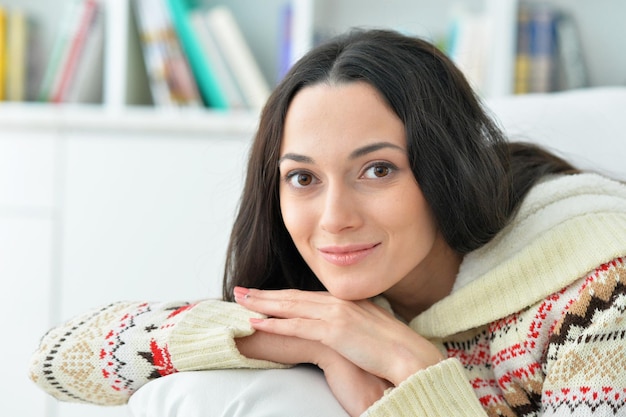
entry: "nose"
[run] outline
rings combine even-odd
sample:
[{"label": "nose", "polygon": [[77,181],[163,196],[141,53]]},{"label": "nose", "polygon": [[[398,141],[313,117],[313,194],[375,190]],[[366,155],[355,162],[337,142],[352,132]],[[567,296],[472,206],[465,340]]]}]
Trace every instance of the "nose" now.
[{"label": "nose", "polygon": [[359,206],[358,199],[353,190],[348,187],[342,186],[338,184],[333,184],[327,188],[323,196],[323,203],[322,212],[319,220],[321,229],[329,233],[337,234],[345,230],[357,228],[362,222]]}]

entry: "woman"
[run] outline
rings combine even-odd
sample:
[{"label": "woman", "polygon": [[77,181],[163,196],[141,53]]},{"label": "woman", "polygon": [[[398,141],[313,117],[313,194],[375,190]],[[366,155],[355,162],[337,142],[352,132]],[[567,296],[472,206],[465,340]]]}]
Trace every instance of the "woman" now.
[{"label": "woman", "polygon": [[564,161],[532,145],[507,144],[463,77],[448,59],[427,42],[386,31],[356,31],[318,47],[299,61],[276,89],[264,109],[251,153],[240,207],[229,245],[224,284],[224,301],[206,300],[190,304],[116,303],[85,314],[47,333],[32,361],[32,378],[56,398],[102,404],[123,404],[135,390],[148,381],[177,371],[247,367],[264,368],[313,362],[323,370],[332,392],[350,415],[486,416],[615,415],[626,412],[625,346],[626,285],[626,186],[596,175],[580,173]]}]

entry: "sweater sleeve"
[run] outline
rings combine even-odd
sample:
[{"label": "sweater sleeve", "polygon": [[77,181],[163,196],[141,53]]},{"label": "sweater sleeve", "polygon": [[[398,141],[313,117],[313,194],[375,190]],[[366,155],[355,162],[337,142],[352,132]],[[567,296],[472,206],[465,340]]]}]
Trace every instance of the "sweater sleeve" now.
[{"label": "sweater sleeve", "polygon": [[378,401],[365,411],[362,417],[410,417],[417,416],[440,417],[486,417],[487,415],[477,398],[469,382],[462,365],[457,359],[446,359],[438,364],[416,373],[396,387],[390,390]]},{"label": "sweater sleeve", "polygon": [[161,303],[119,302],[87,312],[49,331],[42,339],[39,347],[33,355],[30,364],[30,378],[41,388],[59,400],[107,405],[125,404],[135,391],[150,380],[180,371],[232,368],[275,368],[284,366],[270,362],[248,359],[240,354],[236,347],[234,339],[252,334],[253,330],[249,324],[249,317],[262,317],[233,303],[214,300],[207,300],[196,303]]}]

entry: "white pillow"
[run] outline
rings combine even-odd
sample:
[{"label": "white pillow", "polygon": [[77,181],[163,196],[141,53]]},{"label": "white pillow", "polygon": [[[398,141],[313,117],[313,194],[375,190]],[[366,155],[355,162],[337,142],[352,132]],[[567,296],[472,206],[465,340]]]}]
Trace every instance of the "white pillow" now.
[{"label": "white pillow", "polygon": [[240,417],[246,416],[263,417],[291,416],[306,417],[344,417],[348,416],[331,392],[321,371],[309,366],[298,366],[288,369],[252,370],[248,369],[183,372],[156,379],[143,386],[129,400],[129,410],[134,417]]}]

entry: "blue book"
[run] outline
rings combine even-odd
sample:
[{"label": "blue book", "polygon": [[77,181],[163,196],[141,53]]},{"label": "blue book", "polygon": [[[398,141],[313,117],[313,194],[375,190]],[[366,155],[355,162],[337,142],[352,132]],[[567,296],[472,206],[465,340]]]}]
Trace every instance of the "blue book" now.
[{"label": "blue book", "polygon": [[542,93],[554,91],[557,47],[556,49],[556,29],[555,22],[559,13],[547,5],[538,5],[531,10],[530,26],[530,92]]},{"label": "blue book", "polygon": [[228,102],[216,76],[213,66],[204,53],[202,45],[190,21],[190,5],[184,0],[165,0],[171,13],[174,26],[192,71],[196,80],[197,85],[204,103],[209,107],[217,109],[228,109]]}]

